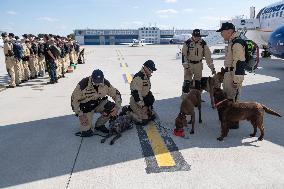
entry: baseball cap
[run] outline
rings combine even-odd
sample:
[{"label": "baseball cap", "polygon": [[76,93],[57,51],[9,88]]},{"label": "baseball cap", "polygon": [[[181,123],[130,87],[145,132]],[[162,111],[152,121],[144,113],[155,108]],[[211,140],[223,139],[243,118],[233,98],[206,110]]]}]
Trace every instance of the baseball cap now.
[{"label": "baseball cap", "polygon": [[156,71],[157,70],[153,61],[151,60],[147,60],[143,65],[153,71]]},{"label": "baseball cap", "polygon": [[230,29],[235,30],[235,26],[231,23],[227,22],[226,23],[222,23],[222,25],[220,29],[215,32],[222,32],[224,30],[229,30]]},{"label": "baseball cap", "polygon": [[201,37],[200,30],[198,29],[194,29],[192,33],[192,36],[197,37]]},{"label": "baseball cap", "polygon": [[104,75],[102,71],[98,69],[94,70],[92,73],[92,77],[91,75],[92,79],[92,82],[96,84],[104,83]]}]

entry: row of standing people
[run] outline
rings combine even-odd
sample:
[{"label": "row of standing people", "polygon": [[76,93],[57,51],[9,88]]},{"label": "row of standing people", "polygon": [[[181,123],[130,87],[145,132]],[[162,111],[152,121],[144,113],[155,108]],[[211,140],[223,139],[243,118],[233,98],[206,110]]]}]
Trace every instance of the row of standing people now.
[{"label": "row of standing people", "polygon": [[46,72],[49,74],[50,80],[48,83],[52,84],[57,83],[59,78],[64,77],[64,75],[67,71],[69,66],[75,67],[80,55],[81,55],[85,52],[80,51],[80,47],[78,43],[71,39],[50,34],[48,35],[44,35],[42,39],[31,34],[24,34],[22,39],[12,33],[2,33],[1,35],[3,39],[4,45],[4,51],[6,68],[9,76],[10,76],[9,88],[13,88],[20,85],[20,84],[39,77],[44,77]]}]

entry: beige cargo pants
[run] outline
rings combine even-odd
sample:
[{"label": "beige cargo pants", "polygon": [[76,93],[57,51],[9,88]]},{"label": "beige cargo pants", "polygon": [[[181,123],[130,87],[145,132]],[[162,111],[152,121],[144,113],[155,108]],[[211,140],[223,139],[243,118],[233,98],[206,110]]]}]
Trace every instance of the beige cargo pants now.
[{"label": "beige cargo pants", "polygon": [[94,113],[100,113],[101,115],[97,120],[95,124],[95,127],[99,127],[106,124],[109,119],[110,118],[102,115],[102,114],[104,110],[104,105],[109,101],[107,100],[103,100],[93,111],[86,113],[84,113],[86,116],[88,120],[88,124],[86,125],[85,126],[80,123],[80,131],[83,132],[81,131],[86,131],[90,129],[94,130],[93,126],[93,122],[92,124],[93,118]]},{"label": "beige cargo pants", "polygon": [[232,70],[231,72],[226,72],[224,76],[223,87],[223,89],[226,94],[228,99],[232,99],[235,102],[237,102],[239,99],[242,85],[237,86],[236,88],[234,87],[233,86],[233,79],[234,75]]}]

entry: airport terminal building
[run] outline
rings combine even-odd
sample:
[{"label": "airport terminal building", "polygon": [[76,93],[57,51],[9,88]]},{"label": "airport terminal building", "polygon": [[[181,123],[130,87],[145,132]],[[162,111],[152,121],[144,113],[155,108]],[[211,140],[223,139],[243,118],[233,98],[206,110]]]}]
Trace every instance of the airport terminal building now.
[{"label": "airport terminal building", "polygon": [[[168,30],[161,30],[157,27],[142,27],[137,29],[77,29],[73,32],[75,32],[75,38],[80,44],[85,45],[118,45],[124,43],[132,43],[133,39],[145,39],[145,43],[162,44],[169,44],[174,35],[187,34],[191,34],[193,30],[174,30],[176,29]],[[202,31],[205,36],[207,31]]]}]

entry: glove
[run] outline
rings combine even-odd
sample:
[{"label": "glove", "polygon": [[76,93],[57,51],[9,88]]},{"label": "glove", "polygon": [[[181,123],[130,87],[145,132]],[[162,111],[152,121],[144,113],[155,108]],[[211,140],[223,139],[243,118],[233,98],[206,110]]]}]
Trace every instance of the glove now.
[{"label": "glove", "polygon": [[137,104],[140,108],[143,108],[145,105],[143,101],[138,101]]},{"label": "glove", "polygon": [[185,69],[187,69],[189,68],[189,63],[185,62],[183,63],[182,64]]}]

